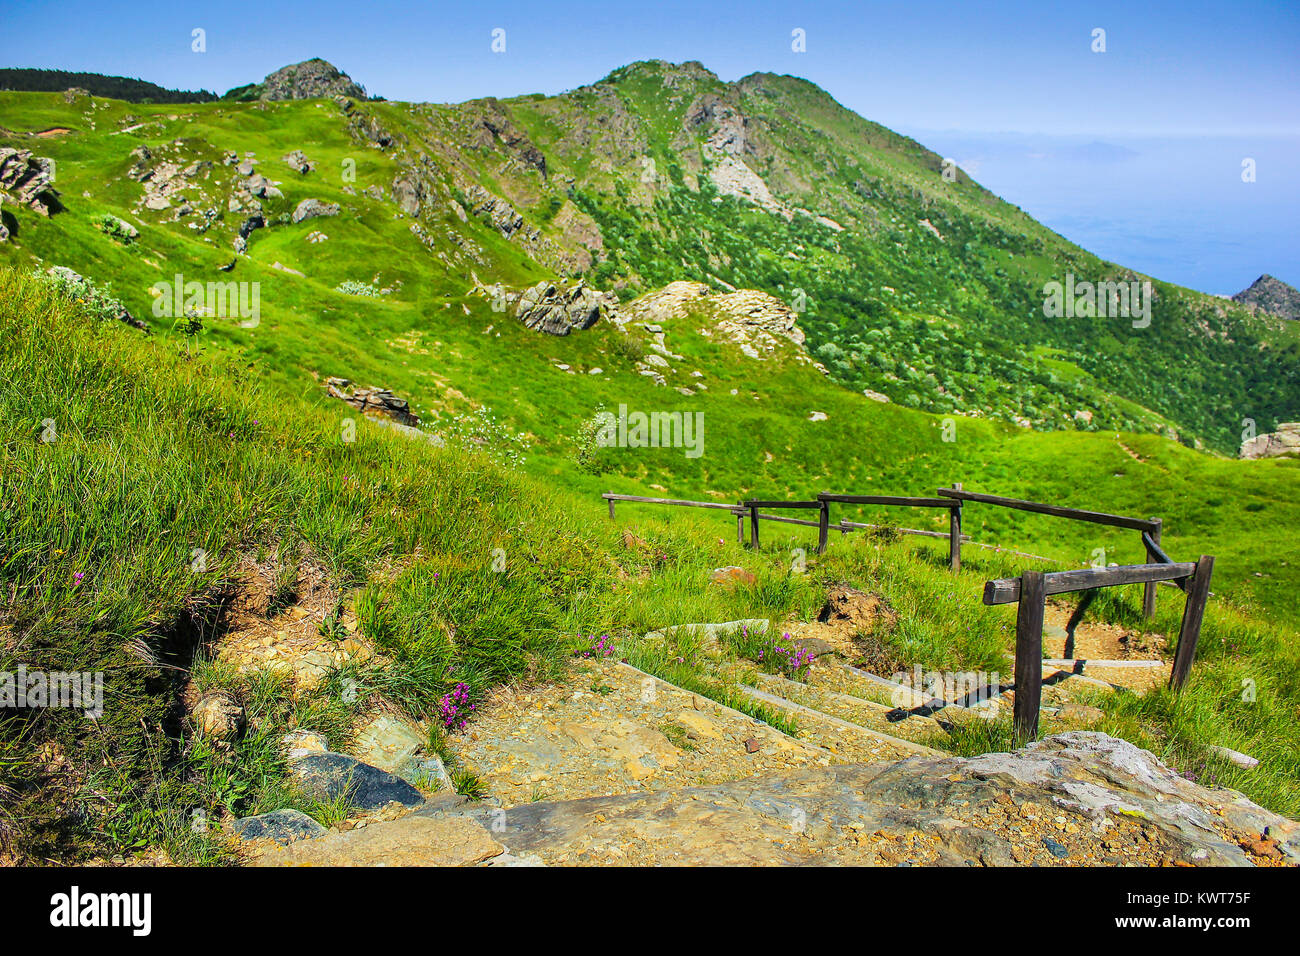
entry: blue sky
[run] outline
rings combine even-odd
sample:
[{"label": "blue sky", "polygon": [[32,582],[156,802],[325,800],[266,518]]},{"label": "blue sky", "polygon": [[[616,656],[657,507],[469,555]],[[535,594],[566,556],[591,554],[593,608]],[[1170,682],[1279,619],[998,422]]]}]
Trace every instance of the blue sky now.
[{"label": "blue sky", "polygon": [[[1180,3],[922,2],[606,2],[338,2],[237,4],[4,0],[0,63],[137,76],[171,87],[224,90],[256,80],[284,64],[321,55],[376,93],[391,99],[457,101],[477,96],[560,91],[594,81],[616,67],[637,59],[699,60],[728,81],[758,70],[797,74],[820,84],[845,105],[961,161],[983,183],[1089,249],[1137,268],[1211,292],[1234,292],[1265,270],[1300,285],[1300,239],[1273,221],[1296,222],[1300,204],[1296,162],[1300,138],[1300,3]],[[1189,209],[1201,203],[1220,230],[1212,237],[1189,227]],[[1257,159],[1257,182],[1240,183],[1240,160]],[[191,52],[191,30],[206,30],[206,53]],[[491,31],[506,30],[506,53],[491,52]],[[791,51],[791,30],[806,32],[806,53]],[[1095,28],[1105,29],[1106,53],[1091,50]],[[1186,246],[1189,256],[1169,256],[1170,243]]]}]

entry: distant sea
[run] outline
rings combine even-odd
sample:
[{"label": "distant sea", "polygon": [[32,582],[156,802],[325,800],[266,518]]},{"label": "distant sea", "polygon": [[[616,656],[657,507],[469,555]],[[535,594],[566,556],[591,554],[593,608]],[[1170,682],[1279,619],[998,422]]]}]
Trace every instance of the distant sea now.
[{"label": "distant sea", "polygon": [[[1103,258],[1155,277],[1208,293],[1230,295],[1245,288],[1264,272],[1300,288],[1300,135],[1293,138],[1212,137],[1110,138],[907,130],[906,134],[947,158],[951,158],[976,181],[1068,239]],[[1255,183],[1242,182],[1242,160],[1255,159]]]}]

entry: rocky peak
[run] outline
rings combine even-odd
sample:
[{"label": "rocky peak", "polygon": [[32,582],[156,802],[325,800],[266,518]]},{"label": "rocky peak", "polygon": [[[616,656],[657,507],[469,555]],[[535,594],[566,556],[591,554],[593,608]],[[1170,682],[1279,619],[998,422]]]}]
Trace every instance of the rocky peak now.
[{"label": "rocky peak", "polygon": [[363,87],[333,65],[318,57],[284,67],[267,76],[263,82],[262,100],[275,101],[341,96],[365,99],[367,95]]},{"label": "rocky peak", "polygon": [[1264,273],[1248,288],[1232,296],[1233,301],[1252,306],[1287,319],[1300,320],[1300,291],[1284,282]]}]

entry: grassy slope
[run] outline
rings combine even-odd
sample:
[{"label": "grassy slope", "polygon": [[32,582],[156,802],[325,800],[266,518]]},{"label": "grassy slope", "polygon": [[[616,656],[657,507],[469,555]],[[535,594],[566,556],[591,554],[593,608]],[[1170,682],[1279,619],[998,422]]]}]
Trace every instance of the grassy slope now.
[{"label": "grassy slope", "polygon": [[[340,375],[393,388],[429,420],[487,405],[512,429],[533,436],[530,469],[587,491],[663,487],[680,496],[763,494],[802,496],[828,487],[918,494],[959,479],[969,488],[1166,518],[1166,541],[1173,554],[1214,553],[1220,557],[1216,589],[1244,601],[1258,600],[1294,621],[1299,613],[1287,594],[1295,578],[1287,529],[1296,519],[1296,463],[1224,461],[1148,436],[1095,432],[1026,433],[1002,424],[957,417],[956,442],[944,443],[936,416],[868,401],[788,362],[779,369],[758,365],[695,334],[685,319],[669,329],[669,346],[685,356],[678,385],[692,367],[704,370],[710,391],[687,399],[657,388],[635,373],[609,327],[558,339],[531,333],[468,292],[471,270],[518,287],[546,274],[519,249],[473,218],[463,227],[447,207],[431,203],[437,254],[455,251],[445,234],[454,226],[480,245],[488,265],[439,260],[420,244],[388,205],[345,193],[338,171],[347,157],[357,160],[358,185],[389,182],[400,167],[392,156],[347,140],[333,104],[203,105],[176,111],[101,100],[71,108],[56,94],[0,94],[7,125],[30,130],[65,124],[78,132],[28,144],[55,156],[68,212],[46,221],[21,211],[19,235],[0,254],[11,260],[67,264],[94,278],[112,277],[113,288],[138,315],[150,317],[148,285],[177,273],[225,279],[214,267],[229,261],[229,221],[201,236],[146,211],[139,242],[122,248],[97,231],[95,217],[106,210],[129,218],[140,187],[119,177],[129,165],[128,148],[143,138],[154,146],[185,136],[184,156],[216,161],[214,176],[230,175],[219,159],[227,145],[257,153],[263,173],[283,181],[284,199],[266,204],[272,216],[311,196],[344,204],[342,217],[259,231],[230,278],[261,282],[263,323],[252,331],[211,320],[203,337],[211,346],[238,350],[262,382],[321,405],[328,404],[311,375]],[[615,472],[594,479],[573,465],[573,436],[599,403],[611,407],[698,410],[706,415],[706,455],[695,461],[670,451],[625,450],[612,460]],[[967,524],[978,537],[1076,563],[1103,546],[1122,562],[1140,558],[1129,535],[972,508]],[[909,168],[888,151],[902,139],[854,117],[840,138],[859,137],[902,173]],[[970,203],[993,209],[995,220],[1037,236],[1047,232],[971,185]],[[413,109],[383,103],[388,127],[413,132],[431,115],[453,114],[454,108]],[[402,284],[393,296],[368,300],[332,291],[341,280],[378,278],[383,285]],[[320,164],[317,173],[301,178],[277,159],[292,146],[303,146]],[[565,375],[557,364],[606,370],[603,376]],[[104,132],[150,118],[151,125],[130,135]],[[982,387],[1007,395],[1022,387],[987,379]],[[330,241],[311,245],[302,237],[319,227]],[[306,274],[301,278],[270,268],[276,261]],[[835,129],[833,104],[816,121]],[[811,410],[825,411],[829,421],[807,422]]]},{"label": "grassy slope", "polygon": [[[275,742],[288,726],[322,729],[340,741],[382,697],[418,717],[431,717],[439,695],[465,680],[476,697],[496,682],[544,677],[590,633],[614,633],[622,654],[663,676],[737,705],[692,646],[642,647],[635,636],[669,622],[815,614],[827,583],[841,580],[882,593],[898,613],[898,628],[886,637],[902,660],[930,667],[1006,670],[1013,611],[980,604],[979,582],[1018,567],[1004,556],[975,552],[955,581],[930,546],[878,545],[862,535],[839,541],[804,574],[790,574],[788,551],[807,537],[773,528],[763,555],[743,552],[707,520],[687,513],[632,518],[646,545],[623,546],[596,502],[457,449],[440,450],[364,424],[355,443],[340,442],[341,409],[286,399],[220,351],[189,358],[182,346],[95,319],[38,281],[0,269],[0,464],[0,586],[9,597],[0,628],[0,672],[16,666],[107,671],[107,711],[97,723],[64,711],[7,711],[0,715],[0,754],[10,846],[39,859],[101,848],[127,852],[158,845],[182,859],[221,860],[220,845],[191,826],[194,812],[243,814],[291,803]],[[1106,727],[1138,741],[1203,780],[1226,783],[1281,811],[1300,814],[1300,758],[1292,731],[1300,695],[1296,634],[1214,602],[1189,692],[1106,699]],[[294,568],[299,544],[354,606],[362,631],[395,662],[384,669],[349,669],[294,704],[275,683],[237,678],[206,661],[205,648],[237,557],[256,556]],[[174,703],[190,668],[199,687],[227,686],[250,708],[250,734],[232,751],[219,751],[189,732]],[[740,562],[758,574],[756,585],[730,592],[706,585],[708,568]],[[1264,766],[1248,774],[1207,754],[1213,742],[1261,756]],[[1139,597],[1136,589],[1100,603],[1105,619],[1132,621]],[[1154,628],[1174,634],[1181,602],[1165,596]],[[194,546],[212,555],[205,575],[190,570]],[[979,745],[1006,745],[1006,727],[993,726]],[[55,442],[39,440],[43,418],[59,423]],[[491,571],[494,547],[506,552],[506,573]],[[340,693],[348,679],[361,691],[352,699]],[[303,806],[324,819],[337,808]],[[1244,680],[1254,683],[1255,697],[1243,700]]]}]

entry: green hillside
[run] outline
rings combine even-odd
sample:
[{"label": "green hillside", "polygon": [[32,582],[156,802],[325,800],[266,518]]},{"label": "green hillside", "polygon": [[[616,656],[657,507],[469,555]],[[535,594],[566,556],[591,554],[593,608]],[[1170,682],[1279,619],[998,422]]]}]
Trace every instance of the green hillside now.
[{"label": "green hillside", "polygon": [[[241,814],[272,806],[283,771],[274,743],[287,726],[348,728],[380,700],[424,718],[458,681],[480,696],[500,682],[543,679],[592,632],[632,639],[666,623],[814,615],[834,580],[884,590],[906,614],[895,639],[901,659],[933,667],[1004,666],[1012,611],[979,604],[982,580],[1016,573],[1025,560],[971,546],[956,582],[938,564],[933,546],[839,539],[806,577],[790,573],[789,549],[810,545],[808,534],[766,528],[763,553],[742,551],[728,515],[620,509],[637,534],[628,545],[604,515],[601,490],[720,501],[837,492],[925,495],[959,480],[967,489],[1164,519],[1164,547],[1178,560],[1216,554],[1215,595],[1192,690],[1106,703],[1108,728],[1293,815],[1297,810],[1295,550],[1291,530],[1300,518],[1300,462],[1233,458],[1246,417],[1262,432],[1300,416],[1298,327],[1156,279],[1150,319],[1044,317],[1047,282],[1146,280],[1066,242],[912,141],[854,115],[807,81],[761,73],[728,85],[697,64],[636,63],[578,91],[453,105],[315,100],[152,105],[48,93],[0,92],[0,145],[53,160],[60,210],[47,217],[6,197],[0,246],[0,651],[2,663],[108,669],[124,707],[92,725],[75,715],[4,716],[0,761],[15,801],[0,830],[49,855],[166,846],[172,855],[203,860],[215,852],[176,815],[193,806]],[[366,692],[346,709],[331,692],[293,703],[209,666],[202,654],[250,559],[291,581],[308,564],[339,594],[339,611],[397,663],[390,670],[348,673]],[[963,528],[976,541],[1045,556],[1066,566],[1143,560],[1136,534],[972,505]],[[234,753],[209,753],[189,735],[176,702],[190,676],[256,703],[260,728]],[[577,283],[608,293],[595,324],[559,337],[524,327],[512,298],[538,282]],[[700,415],[700,448],[599,447],[596,416],[620,409]],[[409,402],[430,442],[370,423],[323,387],[330,376],[388,389]],[[256,316],[160,307],[177,278],[257,293]],[[723,680],[680,657],[633,649],[638,665],[736,706]],[[1254,777],[1222,768],[1206,751],[1216,741],[1266,759]],[[742,563],[758,580],[732,593],[707,585],[709,569]],[[845,508],[835,516],[929,528],[930,516]],[[1176,634],[1181,597],[1163,593],[1155,631]],[[1136,593],[1103,605],[1105,619],[1134,622]],[[37,277],[56,265],[73,269],[91,284]],[[293,222],[306,199],[339,211]],[[1245,678],[1260,685],[1259,706],[1239,706]],[[211,573],[191,572],[193,549],[215,556]],[[121,305],[152,333],[114,321]],[[508,556],[505,576],[488,572],[498,547]]]},{"label": "green hillside", "polygon": [[[288,729],[319,731],[343,742],[374,713],[395,710],[431,723],[431,746],[452,757],[458,744],[433,733],[440,697],[462,683],[476,702],[499,683],[543,681],[598,634],[611,634],[636,666],[798,734],[798,726],[735,692],[735,681],[753,682],[753,661],[722,670],[688,638],[665,646],[638,637],[665,624],[762,617],[811,621],[832,585],[843,582],[879,593],[898,616],[886,652],[906,666],[1008,671],[1015,608],[982,605],[982,582],[1027,566],[1021,558],[972,549],[955,579],[934,547],[853,535],[795,572],[789,550],[810,545],[806,532],[768,528],[762,553],[743,551],[715,521],[688,513],[633,515],[612,525],[596,499],[501,464],[470,441],[441,449],[363,421],[350,442],[342,441],[339,408],[285,395],[235,353],[191,354],[182,341],[144,335],[39,278],[0,269],[0,584],[7,598],[0,622],[0,669],[104,671],[106,707],[95,721],[69,709],[0,710],[0,852],[15,860],[72,860],[105,853],[196,862],[227,860],[218,821],[293,805],[329,823],[338,810],[295,795],[278,741]],[[1293,733],[1300,681],[1296,631],[1220,600],[1211,603],[1192,680],[1185,692],[1105,696],[1103,729],[1139,742],[1188,775],[1237,788],[1281,813],[1300,813],[1300,760]],[[302,582],[314,576],[327,583],[335,611],[321,623],[373,642],[387,662],[348,663],[313,691],[291,696],[282,677],[240,675],[213,659],[212,648],[249,580],[249,566],[271,576],[268,616],[298,600]],[[197,734],[179,702],[216,689],[234,695],[248,711],[248,732],[225,747]],[[999,721],[932,742],[959,752],[1011,745],[1010,725]],[[1108,595],[1093,612],[1103,620],[1133,624],[1141,590]],[[756,579],[731,591],[709,583],[710,568],[741,563]],[[1182,601],[1166,594],[1150,631],[1175,637]],[[1262,759],[1256,771],[1241,770],[1210,753],[1211,745],[1236,747]]]}]

